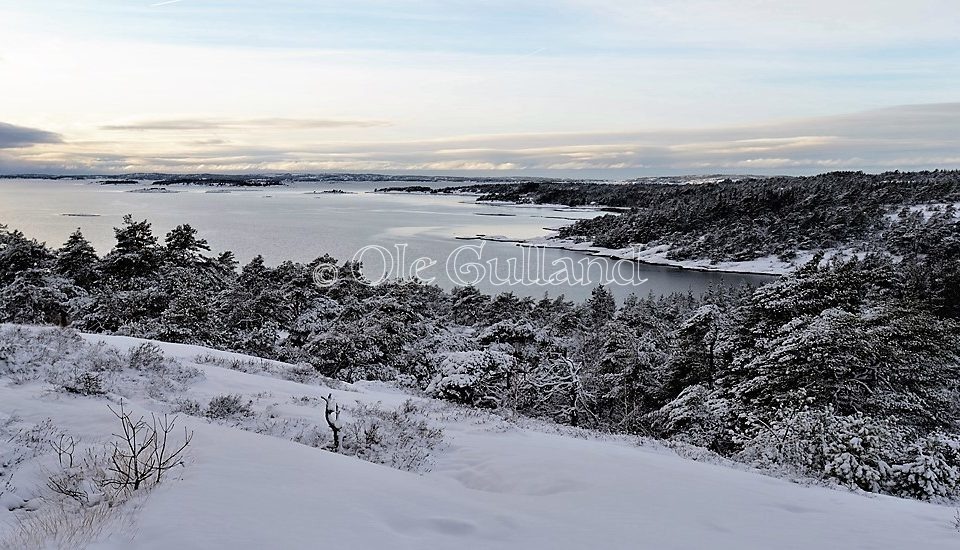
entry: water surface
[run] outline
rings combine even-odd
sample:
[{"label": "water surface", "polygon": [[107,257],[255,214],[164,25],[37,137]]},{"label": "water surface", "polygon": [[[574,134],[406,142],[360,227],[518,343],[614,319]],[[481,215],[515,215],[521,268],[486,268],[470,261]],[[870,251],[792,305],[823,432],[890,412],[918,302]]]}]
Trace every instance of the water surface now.
[{"label": "water surface", "polygon": [[[477,286],[486,292],[512,291],[521,296],[563,295],[582,300],[601,277],[632,283],[610,286],[619,297],[635,293],[701,292],[711,284],[756,284],[771,280],[766,276],[689,271],[592,257],[576,252],[551,249],[531,253],[512,243],[457,240],[482,234],[522,239],[548,234],[549,229],[601,214],[597,211],[478,203],[471,197],[372,193],[374,188],[394,185],[386,182],[366,183],[302,184],[286,187],[232,189],[170,186],[171,193],[132,193],[149,185],[102,186],[90,180],[44,180],[0,179],[0,221],[56,248],[78,227],[101,254],[108,252],[114,243],[113,228],[120,225],[124,214],[151,221],[158,236],[185,222],[195,227],[215,252],[231,249],[243,263],[260,253],[270,265],[287,259],[306,262],[326,253],[345,261],[361,252],[367,276],[373,279],[402,272],[409,276],[417,258],[427,258],[437,263],[419,271],[419,275],[447,288],[483,275]],[[591,277],[581,277],[572,284],[532,284],[549,278],[572,279],[587,269]],[[322,193],[334,189],[350,191],[344,194]],[[466,262],[480,263],[483,267],[463,267]],[[460,268],[462,273],[451,276],[449,268]],[[449,258],[460,249],[456,262]],[[588,258],[593,264],[581,267]]]}]

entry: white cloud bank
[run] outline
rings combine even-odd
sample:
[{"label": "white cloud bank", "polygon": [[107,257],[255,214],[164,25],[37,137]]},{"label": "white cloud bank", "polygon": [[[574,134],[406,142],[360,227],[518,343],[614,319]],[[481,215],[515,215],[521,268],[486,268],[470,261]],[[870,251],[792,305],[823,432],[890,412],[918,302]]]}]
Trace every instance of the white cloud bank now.
[{"label": "white cloud bank", "polygon": [[[8,151],[6,160],[19,170],[102,172],[158,171],[184,172],[195,171],[449,171],[573,174],[586,171],[621,176],[649,174],[727,172],[770,173],[808,173],[835,170],[862,170],[960,168],[960,103],[900,106],[851,114],[716,128],[643,130],[631,132],[553,133],[458,136],[440,139],[390,141],[318,139],[292,149],[276,146],[240,144],[228,140],[194,140],[186,153],[184,140],[198,132],[174,132],[177,136],[161,142],[152,136],[183,128],[188,130],[223,129],[224,124],[172,124],[150,123],[131,126],[145,136],[142,141],[41,143]],[[280,123],[281,128],[299,127],[295,121]]]}]

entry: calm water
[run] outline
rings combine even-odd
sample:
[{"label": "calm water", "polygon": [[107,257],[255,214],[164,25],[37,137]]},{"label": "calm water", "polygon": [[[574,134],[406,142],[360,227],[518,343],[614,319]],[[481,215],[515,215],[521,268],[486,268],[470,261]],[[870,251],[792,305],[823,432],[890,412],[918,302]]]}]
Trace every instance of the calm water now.
[{"label": "calm water", "polygon": [[[171,187],[177,193],[136,193],[129,190],[146,186],[103,186],[90,181],[0,179],[0,221],[52,246],[59,246],[78,226],[101,254],[113,246],[113,229],[126,213],[151,221],[158,236],[185,222],[194,226],[215,252],[231,249],[243,263],[259,253],[272,265],[287,259],[306,262],[327,253],[341,260],[353,258],[361,251],[367,277],[375,279],[386,274],[410,274],[421,256],[438,262],[419,271],[420,278],[435,278],[436,283],[446,288],[481,277],[478,287],[489,292],[509,291],[532,297],[563,294],[578,300],[588,295],[593,285],[580,283],[605,278],[631,284],[610,285],[617,295],[701,291],[711,284],[761,283],[771,278],[762,276],[706,273],[609,260],[561,250],[529,250],[511,243],[460,240],[456,237],[501,236],[517,239],[539,236],[574,219],[594,217],[598,212],[542,207],[478,204],[470,197],[388,194],[370,192],[389,183],[301,184],[293,187],[231,190]],[[575,281],[561,284],[532,284],[550,277]],[[351,194],[323,194],[329,189],[343,189]]]}]

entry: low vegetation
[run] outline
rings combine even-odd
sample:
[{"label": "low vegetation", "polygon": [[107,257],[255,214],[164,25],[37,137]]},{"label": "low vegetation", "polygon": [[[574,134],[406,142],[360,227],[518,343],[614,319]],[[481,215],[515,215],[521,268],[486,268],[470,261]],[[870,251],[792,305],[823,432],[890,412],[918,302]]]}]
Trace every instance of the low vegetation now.
[{"label": "low vegetation", "polygon": [[[144,494],[166,479],[168,472],[181,466],[194,434],[185,430],[181,439],[175,435],[176,417],[151,415],[151,421],[133,415],[121,401],[116,408],[108,406],[118,421],[117,432],[108,440],[84,444],[77,438],[58,428],[48,419],[34,426],[15,428],[22,423],[17,417],[8,417],[0,429],[0,434],[11,446],[7,448],[0,447],[0,478],[5,480],[0,492],[0,497],[9,492],[11,497],[5,500],[12,511],[22,510],[0,542],[1,549],[46,548],[82,548],[106,529],[130,528],[132,517]],[[33,489],[33,497],[18,504],[13,496],[13,479],[20,467],[39,462],[42,485]]]}]

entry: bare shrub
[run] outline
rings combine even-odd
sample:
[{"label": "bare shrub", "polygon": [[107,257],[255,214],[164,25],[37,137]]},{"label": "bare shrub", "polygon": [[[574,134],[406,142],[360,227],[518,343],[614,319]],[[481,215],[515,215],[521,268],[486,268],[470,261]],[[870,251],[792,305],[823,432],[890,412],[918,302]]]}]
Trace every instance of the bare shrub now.
[{"label": "bare shrub", "polygon": [[307,363],[297,363],[284,371],[283,378],[292,381],[300,383],[307,383],[318,378],[319,374],[311,364]]},{"label": "bare shrub", "polygon": [[[109,477],[108,466],[110,458],[110,448],[105,446],[86,449],[81,456],[77,456],[73,466],[68,466],[73,450],[65,455],[60,469],[47,473],[46,490],[40,498],[44,504],[35,510],[15,515],[10,529],[0,540],[0,549],[43,548],[71,549],[84,547],[99,538],[109,529],[114,536],[119,527],[132,525],[135,519],[134,514],[140,501],[129,502],[134,493],[111,491],[103,481]],[[70,448],[68,437],[63,444]]]},{"label": "bare shrub", "polygon": [[174,430],[177,418],[165,415],[161,417],[151,414],[151,423],[146,422],[143,416],[136,420],[125,410],[122,400],[118,409],[109,408],[121,423],[121,433],[113,435],[120,440],[112,443],[112,452],[110,458],[110,466],[106,469],[110,475],[103,480],[103,484],[120,492],[139,489],[145,482],[159,483],[164,473],[182,463],[182,455],[192,440],[193,433],[184,428],[184,440],[179,446],[171,442],[170,435]]},{"label": "bare shrub", "polygon": [[84,396],[88,396],[101,395],[105,393],[101,376],[96,372],[75,372],[73,376],[62,384],[62,388],[69,393],[72,393]]},{"label": "bare shrub", "polygon": [[[109,495],[104,494],[105,486],[103,481],[108,478],[107,466],[109,459],[108,448],[102,446],[98,448],[88,448],[77,456],[76,442],[72,436],[68,437],[64,435],[58,444],[53,445],[58,454],[60,469],[48,473],[46,486],[53,494],[66,499],[75,501],[83,506],[96,504],[105,500],[111,500]],[[65,439],[70,442],[64,444]]]},{"label": "bare shrub", "polygon": [[324,427],[301,417],[289,418],[278,418],[270,416],[257,422],[251,430],[256,433],[289,440],[296,443],[316,448],[324,448],[330,446],[331,442],[328,430]]},{"label": "bare shrub", "polygon": [[[9,437],[8,441],[12,442],[15,446],[25,450],[29,450],[32,456],[37,456],[47,449],[52,441],[60,436],[62,432],[59,428],[55,426],[50,418],[46,418],[40,422],[28,428],[18,430]],[[12,424],[15,418],[11,418],[8,422]]]},{"label": "bare shrub", "polygon": [[14,414],[0,421],[0,497],[9,492],[17,492],[13,482],[14,475],[21,465],[45,453],[50,451],[51,442],[55,441],[61,433],[49,418],[28,428],[18,428],[17,425],[23,420]]},{"label": "bare shrub", "polygon": [[[71,549],[85,547],[103,536],[108,529],[112,538],[119,534],[119,528],[132,525],[136,509],[142,500],[138,498],[131,502],[135,494],[129,490],[118,490],[115,484],[114,460],[119,444],[107,443],[81,449],[79,440],[73,436],[57,430],[49,420],[26,430],[16,432],[17,449],[27,453],[30,449],[34,457],[53,451],[56,455],[58,464],[51,468],[41,462],[38,470],[46,479],[36,496],[15,512],[9,526],[0,537],[0,549],[45,548]],[[153,455],[168,458],[157,463],[168,466],[175,451],[163,450],[163,436],[147,437],[160,443]],[[157,419],[157,433],[164,433],[164,421]],[[121,414],[129,423],[133,423],[125,409],[121,408]],[[152,487],[159,478],[155,477],[141,488]],[[10,429],[10,422],[5,422],[0,428]],[[167,422],[168,433],[173,430],[171,423]]]},{"label": "bare shrub", "polygon": [[243,417],[248,417],[252,415],[252,400],[246,400],[240,395],[220,395],[213,398],[208,404],[204,414],[208,418],[219,420]]},{"label": "bare shrub", "polygon": [[354,455],[364,460],[411,472],[428,472],[431,454],[442,446],[444,439],[443,430],[430,425],[423,408],[412,400],[408,400],[395,410],[384,409],[379,403],[371,405],[359,403],[349,410],[354,419],[345,426],[347,436],[344,441],[344,453]]},{"label": "bare shrub", "polygon": [[198,401],[188,398],[179,398],[174,403],[172,413],[180,413],[196,417],[200,417],[204,415],[204,409]]},{"label": "bare shrub", "polygon": [[57,439],[50,442],[50,445],[57,454],[60,465],[64,467],[72,468],[74,465],[74,456],[78,440],[68,434],[64,433]]},{"label": "bare shrub", "polygon": [[153,343],[149,342],[144,342],[130,349],[127,354],[127,362],[129,367],[135,370],[146,371],[156,371],[163,370],[164,364],[166,359],[160,347]]},{"label": "bare shrub", "polygon": [[112,502],[104,502],[90,506],[84,506],[66,501],[57,503],[26,515],[17,515],[5,536],[0,539],[0,550],[18,550],[38,548],[64,550],[71,550],[88,547],[90,543],[103,536],[108,531],[114,532],[125,526],[132,526],[135,521],[136,506],[120,506]]}]

